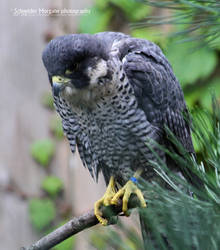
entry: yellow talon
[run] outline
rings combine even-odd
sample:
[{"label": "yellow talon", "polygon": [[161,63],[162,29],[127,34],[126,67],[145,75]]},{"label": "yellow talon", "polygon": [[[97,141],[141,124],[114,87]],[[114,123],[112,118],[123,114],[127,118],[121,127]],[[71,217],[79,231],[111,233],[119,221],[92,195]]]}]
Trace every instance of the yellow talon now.
[{"label": "yellow talon", "polygon": [[[95,203],[94,208],[94,213],[98,220],[102,225],[106,225],[108,224],[108,220],[102,217],[102,213],[100,209],[102,205],[107,206],[113,205],[117,205],[121,197],[122,199],[122,210],[127,217],[129,215],[128,210],[128,202],[131,195],[132,194],[136,194],[140,202],[141,207],[146,207],[146,203],[144,199],[143,195],[140,189],[136,186],[134,182],[130,180],[129,180],[116,194],[114,177],[111,177],[106,191],[103,197]],[[139,177],[142,171],[138,170],[135,174],[134,177]]]},{"label": "yellow talon", "polygon": [[102,211],[101,213],[100,209],[102,205],[107,206],[111,205],[111,201],[114,196],[116,193],[115,188],[115,184],[114,177],[111,177],[106,191],[104,195],[101,199],[96,202],[95,201],[94,209],[94,213],[100,223],[105,226],[105,225],[109,224],[108,223],[107,219],[103,218],[102,215]]},{"label": "yellow talon", "polygon": [[126,216],[127,214],[128,216],[128,207],[127,207],[129,199],[131,195],[132,194],[136,194],[140,202],[141,207],[146,207],[146,203],[144,199],[143,195],[140,189],[130,180],[114,195],[114,196],[111,201],[112,206],[113,205],[117,205],[120,198],[122,197],[122,210]]}]

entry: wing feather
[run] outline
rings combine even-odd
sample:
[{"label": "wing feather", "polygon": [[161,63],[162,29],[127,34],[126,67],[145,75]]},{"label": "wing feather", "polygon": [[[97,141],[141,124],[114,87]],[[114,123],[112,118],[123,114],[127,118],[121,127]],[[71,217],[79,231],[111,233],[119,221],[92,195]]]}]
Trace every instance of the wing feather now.
[{"label": "wing feather", "polygon": [[143,109],[149,122],[163,129],[164,133],[166,133],[165,126],[167,126],[179,140],[188,152],[194,152],[191,136],[189,121],[184,118],[189,116],[188,111],[184,99],[183,93],[178,81],[174,75],[171,67],[169,63],[158,46],[148,41],[139,39],[130,38],[125,41],[124,45],[128,53],[122,56],[123,66],[130,83],[133,87],[140,108]]}]

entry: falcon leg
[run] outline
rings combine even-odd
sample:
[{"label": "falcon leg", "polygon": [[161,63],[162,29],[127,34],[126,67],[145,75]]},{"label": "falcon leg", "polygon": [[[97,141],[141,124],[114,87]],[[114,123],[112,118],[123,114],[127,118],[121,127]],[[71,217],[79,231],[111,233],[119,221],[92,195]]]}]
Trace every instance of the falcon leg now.
[{"label": "falcon leg", "polygon": [[100,208],[102,205],[107,206],[111,205],[111,201],[115,194],[116,194],[115,187],[115,183],[113,175],[110,179],[108,186],[104,195],[101,199],[96,202],[95,201],[94,208],[94,213],[98,220],[102,225],[107,225],[108,223],[107,219],[103,218],[102,215],[102,211],[101,213]]},{"label": "falcon leg", "polygon": [[144,199],[143,195],[140,189],[136,186],[135,182],[137,182],[137,179],[135,178],[138,178],[142,172],[142,170],[138,170],[132,178],[115,194],[111,201],[112,206],[113,205],[117,205],[120,198],[122,198],[122,210],[124,213],[124,214],[128,216],[129,215],[128,210],[128,202],[131,195],[132,194],[136,194],[140,202],[141,207],[146,207],[146,203]]}]

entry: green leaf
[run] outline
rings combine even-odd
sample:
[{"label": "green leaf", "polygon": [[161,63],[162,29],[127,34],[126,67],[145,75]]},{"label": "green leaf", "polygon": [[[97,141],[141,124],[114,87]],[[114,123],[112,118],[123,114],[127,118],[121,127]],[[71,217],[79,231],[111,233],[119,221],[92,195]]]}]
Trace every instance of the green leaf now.
[{"label": "green leaf", "polygon": [[[75,237],[73,236],[65,240],[59,244],[54,247],[53,249],[56,250],[71,250],[75,249]],[[63,225],[69,221],[63,221],[58,227],[62,226]]]},{"label": "green leaf", "polygon": [[58,139],[62,139],[64,136],[62,125],[62,123],[61,118],[57,115],[55,115],[51,120],[50,125],[50,129],[53,134]]},{"label": "green leaf", "polygon": [[56,214],[56,210],[55,207],[54,202],[49,199],[31,199],[29,202],[29,214],[31,223],[34,227],[36,229],[39,231],[43,230],[44,229],[49,226],[54,219]]},{"label": "green leaf", "polygon": [[41,140],[35,141],[31,146],[31,154],[34,159],[40,164],[45,167],[49,165],[49,163],[51,160],[54,154],[55,150],[55,146],[53,142],[49,139],[43,139]]},{"label": "green leaf", "polygon": [[80,19],[79,27],[79,31],[83,33],[88,33],[92,34],[103,31],[107,30],[110,20],[113,15],[113,13],[112,9],[109,8],[105,11],[102,10],[96,7],[92,7],[91,9],[91,13],[88,15],[82,16]]},{"label": "green leaf", "polygon": [[196,43],[184,43],[178,44],[173,41],[168,47],[165,53],[168,59],[171,64],[176,75],[182,86],[183,86],[189,83],[192,83],[200,79],[206,78],[212,73],[215,68],[217,64],[217,57],[214,51],[208,49],[204,47],[199,49],[192,50],[193,46],[196,48]]},{"label": "green leaf", "polygon": [[55,197],[63,188],[63,183],[58,177],[54,176],[50,176],[46,177],[43,181],[41,186],[43,190],[47,192],[50,196]]}]

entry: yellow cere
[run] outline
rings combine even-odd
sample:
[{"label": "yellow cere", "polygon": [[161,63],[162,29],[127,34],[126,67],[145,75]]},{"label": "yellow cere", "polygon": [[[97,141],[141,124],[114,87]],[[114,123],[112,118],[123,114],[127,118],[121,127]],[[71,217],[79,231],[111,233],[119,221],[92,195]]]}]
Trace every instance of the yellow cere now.
[{"label": "yellow cere", "polygon": [[63,84],[61,83],[66,83],[70,82],[70,79],[62,76],[53,76],[52,79],[53,84],[54,83],[58,83]]}]

